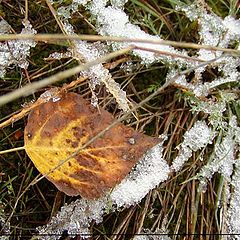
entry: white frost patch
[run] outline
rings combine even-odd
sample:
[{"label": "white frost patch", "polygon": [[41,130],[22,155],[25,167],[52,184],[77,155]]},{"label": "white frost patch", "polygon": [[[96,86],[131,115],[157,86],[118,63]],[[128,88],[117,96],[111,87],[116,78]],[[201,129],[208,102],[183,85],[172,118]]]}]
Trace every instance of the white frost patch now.
[{"label": "white frost patch", "polygon": [[[90,9],[91,13],[96,16],[98,27],[98,31],[101,35],[106,36],[111,36],[136,39],[136,38],[150,40],[162,40],[157,36],[149,35],[137,26],[130,23],[127,15],[122,9],[110,6],[105,8],[105,1],[97,0],[93,0]],[[146,51],[140,50],[134,50],[133,54],[141,58],[144,64],[150,64],[154,62],[163,60],[169,62],[174,62],[184,66],[189,65],[190,67],[190,63],[185,60],[181,58],[174,57],[164,55],[160,55],[153,52]],[[158,44],[142,43],[138,43],[134,42],[132,43],[116,42],[111,44],[114,50],[116,50],[127,47],[127,46],[132,44],[139,47],[146,48],[158,51],[162,51],[167,52],[170,54],[181,54],[187,57],[187,54],[183,51],[179,51],[170,46],[162,45]]]},{"label": "white frost patch", "polygon": [[[29,64],[27,60],[27,58],[30,54],[30,50],[33,46],[34,48],[36,44],[33,40],[11,40],[9,41],[0,43],[0,78],[3,78],[6,72],[6,69],[12,65],[16,65],[20,67],[21,68],[27,69],[27,68]],[[33,29],[31,24],[27,21],[23,21],[22,23],[24,26],[20,34],[37,34],[36,30]],[[10,33],[10,32],[11,27],[10,26],[6,21],[2,20],[0,22],[0,26],[1,28],[0,33]]]},{"label": "white frost patch", "polygon": [[184,135],[184,140],[182,144],[180,145],[179,154],[174,160],[171,167],[171,170],[175,171],[179,171],[182,167],[185,162],[192,156],[192,152],[194,151],[194,152],[204,147],[211,142],[214,136],[212,129],[208,127],[205,121],[197,121],[191,129],[187,131]]},{"label": "white frost patch", "polygon": [[[162,229],[158,229],[158,227],[154,232],[149,229],[143,229],[141,232],[141,234],[137,235],[134,236],[133,240],[170,240],[172,239],[168,236],[169,232],[165,227],[166,226],[164,226],[160,228]],[[165,217],[163,220],[164,223],[165,219]]]},{"label": "white frost patch", "polygon": [[[179,5],[176,9],[183,11],[186,15],[191,21],[197,20],[199,25],[200,31],[199,29],[200,43],[202,44],[220,47],[224,48],[228,48],[229,44],[233,41],[240,41],[240,20],[232,17],[228,16],[224,19],[211,12],[207,11],[204,5],[201,5],[200,1],[195,1],[192,5],[183,4]],[[239,66],[239,58],[235,57],[230,57],[226,56],[208,65],[208,67],[219,67],[219,73],[223,74],[223,77],[220,77],[210,83],[202,83],[202,74],[205,70],[206,66],[195,70],[195,78],[199,80],[197,85],[193,85],[189,84],[189,90],[192,90],[196,96],[207,96],[210,90],[216,87],[225,83],[234,82],[239,81],[239,73],[237,70],[237,66]],[[213,51],[202,49],[200,49],[197,54],[199,58],[207,61],[212,60],[217,57],[222,56],[223,52],[219,51]]]},{"label": "white frost patch", "polygon": [[236,154],[236,150],[237,146],[235,140],[236,137],[238,133],[239,129],[237,126],[236,116],[232,116],[229,122],[228,129],[228,131],[225,136],[220,143],[216,143],[214,151],[211,160],[208,164],[203,167],[197,175],[197,177],[200,181],[201,185],[206,185],[206,181],[211,179],[214,174],[218,172],[229,182],[231,181],[231,176],[233,172],[234,165],[237,161],[235,156]]},{"label": "white frost patch", "polygon": [[163,159],[162,154],[163,149],[162,144],[164,143],[160,143],[148,151],[141,159],[138,163],[135,168],[119,185],[115,187],[111,193],[110,197],[114,203],[116,203],[118,207],[124,206],[128,206],[133,205],[139,202],[146,196],[149,191],[157,186],[161,182],[166,180],[170,171],[167,162]]},{"label": "white frost patch", "polygon": [[62,52],[53,52],[55,53],[51,53],[48,58],[43,59],[45,60],[54,59],[59,60],[65,58],[70,58],[72,57],[72,53],[70,52],[60,53]]},{"label": "white frost patch", "polygon": [[239,18],[238,20],[235,19],[231,16],[227,16],[223,21],[223,25],[228,29],[228,33],[232,36],[235,37],[236,35],[239,39],[240,37],[240,22]]},{"label": "white frost patch", "polygon": [[57,240],[66,229],[69,234],[75,235],[80,234],[82,238],[87,238],[92,235],[89,230],[90,224],[93,220],[99,223],[102,221],[102,217],[107,207],[107,198],[103,198],[95,201],[85,200],[84,199],[78,200],[62,207],[60,212],[56,216],[51,219],[50,223],[42,227],[39,227],[38,229],[40,236],[42,233],[41,239],[53,240]]},{"label": "white frost patch", "polygon": [[[223,177],[224,175],[227,180],[231,176],[233,169],[233,165],[235,162],[234,152],[235,144],[233,138],[234,137],[230,134],[228,134],[223,140],[221,143],[221,144],[216,145],[215,150],[215,156],[213,161],[210,165],[205,167],[209,167],[210,170],[212,170],[211,173],[212,175],[216,172],[222,173]],[[206,176],[210,179],[211,176]],[[204,167],[203,170],[201,171],[204,171]]]},{"label": "white frost patch", "polygon": [[[84,77],[88,77],[90,79],[89,82],[90,89],[92,90],[92,103],[95,107],[98,103],[98,99],[94,91],[96,86],[102,83],[105,84],[107,91],[111,93],[114,97],[120,108],[125,112],[129,110],[128,101],[126,96],[126,92],[122,90],[120,84],[114,81],[108,69],[104,68],[103,64],[97,64],[86,70],[81,73]],[[85,41],[78,40],[74,40],[72,49],[70,49],[72,57],[76,59],[80,62],[89,62],[97,59],[105,54],[106,50],[104,45],[98,42],[94,43],[89,43]],[[67,34],[71,35],[75,35],[72,25],[65,19],[64,28]]]}]

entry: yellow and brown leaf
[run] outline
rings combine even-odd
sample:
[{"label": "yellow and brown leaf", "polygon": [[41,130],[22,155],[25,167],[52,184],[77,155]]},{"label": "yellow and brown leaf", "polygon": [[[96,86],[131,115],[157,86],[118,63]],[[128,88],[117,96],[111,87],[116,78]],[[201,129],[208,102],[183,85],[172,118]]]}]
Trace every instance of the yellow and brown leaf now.
[{"label": "yellow and brown leaf", "polygon": [[97,139],[75,156],[49,174],[49,172],[74,153],[84,144],[107,127],[114,121],[114,117],[104,109],[100,108],[100,112],[78,94],[72,93],[66,93],[62,95],[60,100],[55,102],[52,100],[37,107],[30,113],[24,135],[25,141],[25,150],[39,171],[43,174],[48,174],[47,177],[60,190],[71,196],[81,195],[83,197],[93,199],[101,196],[112,188],[117,184],[130,172],[132,168],[144,153],[155,145],[161,141],[157,138],[154,138],[138,132],[131,128],[119,123],[106,132],[103,136]]}]

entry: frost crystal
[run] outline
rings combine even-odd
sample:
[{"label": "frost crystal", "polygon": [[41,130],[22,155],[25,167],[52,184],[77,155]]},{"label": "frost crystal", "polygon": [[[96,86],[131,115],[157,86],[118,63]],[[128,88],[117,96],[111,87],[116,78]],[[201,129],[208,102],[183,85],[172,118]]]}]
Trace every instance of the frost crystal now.
[{"label": "frost crystal", "polygon": [[174,160],[172,164],[171,169],[174,171],[179,171],[182,167],[185,162],[192,156],[192,152],[200,149],[204,147],[211,142],[214,136],[214,134],[211,128],[209,128],[205,122],[206,121],[197,121],[191,129],[187,131],[184,135],[184,140],[182,144],[180,146],[179,154]]},{"label": "frost crystal", "polygon": [[[36,43],[32,40],[10,40],[12,41],[2,42],[0,44],[0,78],[3,78],[6,72],[6,69],[11,65],[16,65],[22,68],[27,69],[28,65],[27,56],[29,56],[31,47],[35,47]],[[31,24],[27,21],[23,21],[24,28],[22,29],[21,34],[36,34],[36,31],[33,29]],[[0,27],[2,27],[1,32],[4,33],[9,33],[10,26],[8,25],[6,21],[2,20],[0,23]]]},{"label": "frost crystal", "polygon": [[[97,97],[94,91],[96,86],[102,83],[105,84],[106,88],[115,98],[119,106],[119,108],[126,112],[129,108],[127,99],[125,91],[122,90],[119,84],[114,81],[109,71],[101,64],[97,64],[89,69],[82,72],[82,76],[89,77],[90,81],[90,88],[93,94],[92,102],[94,106],[97,105]],[[75,40],[73,43],[73,48],[69,50],[72,52],[72,57],[76,59],[80,62],[89,62],[95,60],[103,55],[106,51],[104,50],[105,46],[100,43],[89,43],[85,41]],[[71,35],[75,35],[72,25],[65,19],[64,28],[67,34]]]},{"label": "frost crystal", "polygon": [[54,217],[52,219],[46,226],[38,228],[39,234],[46,235],[40,239],[54,240],[59,239],[63,231],[67,230],[68,234],[75,235],[81,235],[82,238],[86,237],[87,239],[91,234],[89,230],[90,224],[93,220],[97,223],[102,222],[102,216],[104,212],[107,207],[107,199],[103,198],[95,201],[85,200],[84,199],[78,200],[62,207],[60,212]]},{"label": "frost crystal", "polygon": [[234,189],[234,191],[232,194],[230,202],[230,206],[228,210],[227,216],[228,234],[232,234],[227,238],[230,240],[230,239],[234,239],[239,240],[240,238],[240,203],[240,160],[239,158],[236,162],[235,167],[235,172],[231,183]]},{"label": "frost crystal", "polygon": [[[160,40],[160,37],[150,35],[141,30],[139,27],[130,23],[128,17],[124,11],[120,8],[116,8],[116,3],[113,8],[113,6],[105,7],[105,1],[93,0],[90,9],[91,13],[96,16],[98,27],[98,31],[101,35],[106,36],[112,36],[128,38],[137,38],[149,40]],[[169,56],[163,55],[159,55],[153,52],[146,51],[140,50],[134,50],[133,54],[141,58],[144,64],[150,64],[157,61],[164,61],[176,63],[185,66],[186,64],[190,65],[190,63],[186,63],[186,61],[181,58],[173,58]],[[173,47],[169,46],[160,45],[145,43],[123,43],[110,43],[114,50],[120,49],[132,44],[139,47],[146,48],[158,51],[162,51],[174,54],[179,54],[186,55],[186,53],[175,50]]]},{"label": "frost crystal", "polygon": [[224,19],[223,23],[224,27],[228,30],[228,34],[232,37],[230,37],[231,39],[238,38],[239,41],[240,39],[240,20],[237,20],[230,16],[228,16]]},{"label": "frost crystal", "polygon": [[165,230],[167,229],[157,229],[156,231],[152,232],[151,230],[147,229],[143,229],[143,232],[139,235],[135,235],[134,239],[132,240],[171,240],[171,238],[167,235],[168,233],[169,232]]},{"label": "frost crystal", "polygon": [[[90,11],[92,15],[96,17],[97,26],[97,30],[101,35],[105,36],[109,36],[129,38],[137,38],[149,40],[162,40],[157,36],[149,35],[143,31],[137,26],[129,22],[129,18],[123,10],[124,5],[128,0],[111,0],[111,6],[107,6],[108,0],[99,0],[85,1],[81,0],[79,1],[73,1],[72,5],[60,9],[59,15],[63,17],[65,20],[69,18],[72,12],[76,11],[78,5],[82,5],[86,7]],[[134,50],[133,54],[141,58],[144,65],[145,64],[150,64],[157,61],[164,61],[172,63],[176,63],[180,66],[191,66],[194,64],[187,62],[181,58],[164,55],[157,54],[153,52],[146,51],[140,50]],[[152,50],[159,51],[167,52],[170,54],[180,54],[186,56],[188,54],[184,51],[179,51],[170,46],[158,45],[154,44],[142,43],[124,43],[108,42],[115,51],[133,44],[138,47],[147,48]]]},{"label": "frost crystal", "polygon": [[226,102],[224,101],[220,101],[216,102],[209,100],[208,102],[204,101],[199,101],[195,102],[194,100],[190,100],[190,102],[192,106],[192,111],[195,112],[203,112],[208,114],[209,116],[209,120],[210,124],[215,128],[213,129],[219,128],[223,128],[223,130],[226,126],[226,124],[223,120],[223,114],[226,110]]},{"label": "frost crystal", "polygon": [[4,210],[2,204],[0,206],[0,222],[1,236],[1,240],[6,240],[10,239],[10,233],[11,235],[10,226],[10,222],[7,223],[6,221],[7,219],[5,215]]},{"label": "frost crystal", "polygon": [[58,95],[58,88],[53,88],[51,89],[46,91],[42,94],[41,94],[39,98],[44,100],[44,102],[47,102],[51,100],[51,98],[53,102],[56,102],[61,99],[60,98]]},{"label": "frost crystal", "polygon": [[226,135],[220,143],[216,143],[215,145],[215,149],[213,155],[213,156],[210,162],[202,168],[197,176],[197,178],[199,178],[202,185],[205,185],[207,179],[210,180],[214,173],[218,172],[223,175],[226,180],[230,181],[230,178],[232,174],[234,165],[236,162],[235,153],[236,145],[235,140],[235,136],[239,134],[239,127],[237,127],[236,117],[234,116],[230,119],[228,127],[228,131]]},{"label": "frost crystal", "polygon": [[115,187],[111,193],[111,198],[113,202],[117,204],[118,207],[124,206],[128,206],[133,205],[141,201],[151,189],[155,188],[159,183],[166,180],[168,176],[169,172],[169,167],[166,161],[162,157],[162,149],[163,151],[162,142],[148,151],[141,159],[136,166],[129,175],[129,176],[124,179],[119,185]]},{"label": "frost crystal", "polygon": [[55,53],[51,53],[48,58],[45,58],[45,60],[51,59],[55,59],[59,60],[64,58],[68,58],[72,57],[72,53],[70,52],[61,53],[59,52],[53,52]]},{"label": "frost crystal", "polygon": [[112,6],[116,8],[120,8],[120,9],[124,7],[125,3],[129,2],[127,1],[129,0],[111,0],[111,2]]},{"label": "frost crystal", "polygon": [[[240,20],[237,20],[232,17],[228,16],[224,19],[211,12],[209,13],[201,3],[201,1],[196,1],[190,5],[186,5],[182,4],[176,9],[184,11],[187,17],[192,21],[196,20],[198,22],[200,30],[199,32],[200,38],[200,43],[208,45],[221,47],[226,49],[232,41],[240,41]],[[198,81],[197,84],[187,83],[183,82],[183,86],[188,88],[190,90],[197,96],[207,96],[211,90],[225,83],[234,82],[239,82],[239,72],[236,68],[240,65],[238,57],[223,56],[223,52],[219,51],[212,51],[203,49],[199,49],[198,54],[199,58],[203,60],[208,61],[216,58],[222,55],[222,58],[208,65],[214,68],[218,67],[219,76],[221,72],[222,77],[219,77],[211,82],[201,83],[202,73],[205,71],[206,67],[202,67],[195,70],[195,77]]]}]

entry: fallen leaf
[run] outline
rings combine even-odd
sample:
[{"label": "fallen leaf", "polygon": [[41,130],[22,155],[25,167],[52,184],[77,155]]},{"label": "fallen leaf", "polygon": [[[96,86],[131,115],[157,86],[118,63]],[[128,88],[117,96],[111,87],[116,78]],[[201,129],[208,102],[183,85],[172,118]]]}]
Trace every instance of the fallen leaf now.
[{"label": "fallen leaf", "polygon": [[132,128],[128,127],[121,123],[117,124],[71,159],[50,173],[49,172],[57,166],[64,160],[78,150],[80,147],[107,127],[115,120],[111,114],[102,108],[99,110],[95,108],[86,100],[79,95],[74,93],[65,93],[56,100],[51,99],[37,107],[31,112],[28,118],[28,123],[25,129],[24,135],[26,152],[31,159],[38,170],[43,174],[49,173],[47,177],[59,190],[71,196],[81,195],[83,197],[91,199],[95,199],[100,197],[116,185],[129,173],[136,163],[146,151],[160,142],[160,139],[151,137],[136,131]]}]

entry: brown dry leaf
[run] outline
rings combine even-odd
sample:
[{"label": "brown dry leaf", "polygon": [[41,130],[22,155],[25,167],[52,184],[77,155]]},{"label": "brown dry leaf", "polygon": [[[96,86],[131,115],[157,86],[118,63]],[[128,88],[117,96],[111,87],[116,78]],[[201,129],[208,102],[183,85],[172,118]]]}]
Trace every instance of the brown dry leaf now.
[{"label": "brown dry leaf", "polygon": [[[42,174],[46,174],[79,149],[84,144],[108,126],[114,121],[114,117],[104,109],[100,108],[100,112],[78,94],[72,93],[66,93],[62,95],[60,100],[55,102],[51,99],[49,102],[41,104],[30,113],[24,135],[25,141],[25,150],[37,168]],[[154,138],[138,132],[131,128],[119,123],[106,132],[103,136],[97,139],[75,157],[64,163],[46,177],[61,191],[71,196],[81,195],[83,197],[93,199],[100,197],[116,185],[130,172],[132,168],[143,154],[149,149],[160,142],[159,138]]]}]

